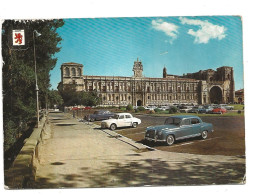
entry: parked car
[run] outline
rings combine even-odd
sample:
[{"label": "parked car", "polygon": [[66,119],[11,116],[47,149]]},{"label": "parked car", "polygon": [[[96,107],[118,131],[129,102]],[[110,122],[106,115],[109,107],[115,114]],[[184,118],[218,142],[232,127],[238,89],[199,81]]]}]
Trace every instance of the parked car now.
[{"label": "parked car", "polygon": [[172,145],[175,141],[176,140],[187,139],[185,138],[199,137],[199,135],[202,139],[206,139],[209,133],[213,132],[213,125],[210,123],[206,123],[202,121],[199,117],[195,116],[172,116],[168,118],[165,121],[164,125],[155,126],[147,127],[145,135],[145,140],[149,141],[160,142],[164,142],[168,145]]},{"label": "parked car", "polygon": [[82,110],[88,110],[93,109],[91,107],[87,106],[82,108],[84,109]]},{"label": "parked car", "polygon": [[117,113],[119,114],[115,114],[113,118],[107,120],[103,120],[101,123],[101,128],[108,128],[112,130],[114,130],[118,128],[119,127],[131,127],[136,128],[140,123],[141,125],[141,120],[132,116],[131,114],[127,113]]},{"label": "parked car", "polygon": [[188,113],[199,113],[199,110],[203,108],[202,106],[194,106],[193,108],[188,111]]},{"label": "parked car", "polygon": [[219,107],[222,107],[226,109],[227,110],[233,110],[234,108],[234,106],[230,106],[226,104],[220,104]]},{"label": "parked car", "polygon": [[72,110],[79,110],[79,108],[77,107],[73,107]]},{"label": "parked car", "polygon": [[92,114],[86,116],[85,119],[89,121],[93,121],[91,122],[98,120],[103,120],[111,118],[116,114],[114,113],[113,113],[107,110],[99,110],[97,111],[96,111]]},{"label": "parked car", "polygon": [[144,107],[146,111],[147,110],[153,110],[157,108],[156,106],[149,106],[151,105]]},{"label": "parked car", "polygon": [[201,107],[198,111],[200,113],[206,113],[207,114],[212,112],[213,108],[213,107],[206,105],[205,106],[204,105],[202,109]]},{"label": "parked car", "polygon": [[227,110],[226,109],[222,107],[217,107],[219,108],[214,108],[212,111],[213,114],[223,114],[227,112]]},{"label": "parked car", "polygon": [[182,107],[181,107],[180,111],[179,109],[180,113],[188,113],[192,108],[192,106],[184,106]]}]

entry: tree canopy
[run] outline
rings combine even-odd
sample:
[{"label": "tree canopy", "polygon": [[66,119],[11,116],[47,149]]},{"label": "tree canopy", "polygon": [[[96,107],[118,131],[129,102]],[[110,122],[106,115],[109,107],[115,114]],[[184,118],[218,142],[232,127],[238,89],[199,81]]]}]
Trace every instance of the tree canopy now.
[{"label": "tree canopy", "polygon": [[[37,71],[39,94],[40,107],[45,107],[45,102],[49,96],[50,78],[50,71],[56,66],[57,59],[54,55],[61,50],[60,43],[62,39],[57,33],[57,29],[64,25],[64,20],[5,20],[2,26],[2,48],[3,66],[2,70],[3,86],[3,115],[5,142],[5,151],[15,140],[16,134],[15,130],[21,126],[19,125],[29,121],[36,113],[35,73],[34,52],[33,47],[35,42]],[[12,41],[12,30],[16,30],[19,29],[25,29],[25,45],[20,49],[16,48],[11,45]],[[32,38],[35,30],[41,34],[41,36]]]},{"label": "tree canopy", "polygon": [[64,85],[64,87],[60,84],[58,88],[59,92],[62,97],[64,106],[85,105],[83,106],[95,106],[101,103],[101,99],[98,95],[96,91],[91,91],[87,92],[81,91],[76,91],[76,87],[75,84],[70,84]]}]

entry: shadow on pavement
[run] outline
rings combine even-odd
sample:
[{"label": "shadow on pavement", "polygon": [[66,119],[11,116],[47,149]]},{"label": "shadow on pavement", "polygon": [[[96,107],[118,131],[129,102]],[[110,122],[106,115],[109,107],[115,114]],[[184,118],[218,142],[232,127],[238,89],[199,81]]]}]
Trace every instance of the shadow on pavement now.
[{"label": "shadow on pavement", "polygon": [[[107,168],[92,169],[92,170],[87,167],[82,167],[79,174],[72,174],[60,175],[61,179],[59,183],[50,183],[50,178],[36,178],[36,188],[48,188],[71,187],[80,187],[80,181],[83,187],[119,187],[142,186],[149,185],[154,186],[177,185],[199,185],[222,184],[240,184],[243,182],[245,171],[245,164],[236,162],[222,163],[217,163],[214,161],[207,163],[197,158],[186,162],[173,162],[177,164],[171,165],[164,161],[159,159],[133,160],[129,160],[122,163],[114,162],[107,162]],[[79,182],[78,186],[75,184]]]},{"label": "shadow on pavement", "polygon": [[73,126],[77,124],[75,124],[54,124],[57,126]]}]

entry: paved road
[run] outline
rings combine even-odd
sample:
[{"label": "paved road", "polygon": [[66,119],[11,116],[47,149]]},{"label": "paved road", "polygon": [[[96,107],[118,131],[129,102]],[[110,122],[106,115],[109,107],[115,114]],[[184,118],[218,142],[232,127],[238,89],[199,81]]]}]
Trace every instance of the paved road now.
[{"label": "paved road", "polygon": [[[200,140],[195,138],[184,140],[177,141],[174,145],[169,147],[162,143],[146,143],[150,146],[160,150],[172,152],[189,153],[193,154],[210,155],[245,156],[245,129],[244,118],[243,116],[233,117],[220,117],[218,116],[206,117],[203,115],[202,119],[204,122],[213,123],[215,132],[208,135],[208,139],[204,140]],[[144,144],[143,140],[145,132],[147,126],[151,126],[164,124],[164,122],[167,117],[160,117],[148,115],[137,115],[136,117],[140,118],[142,121],[141,125],[134,129],[132,128],[125,128],[116,130],[117,133]]]},{"label": "paved road", "polygon": [[245,159],[233,156],[207,155],[197,155],[169,152],[157,150],[150,150],[143,145],[121,136],[109,130],[101,130],[94,124],[86,124],[71,118],[71,116],[60,113],[50,113],[50,120],[52,124],[52,134],[50,139],[44,141],[39,153],[40,162],[36,174],[36,188],[50,188],[89,187],[111,187],[138,186],[153,185],[151,186],[174,185],[209,184],[227,184],[240,183],[243,181],[245,170]]}]

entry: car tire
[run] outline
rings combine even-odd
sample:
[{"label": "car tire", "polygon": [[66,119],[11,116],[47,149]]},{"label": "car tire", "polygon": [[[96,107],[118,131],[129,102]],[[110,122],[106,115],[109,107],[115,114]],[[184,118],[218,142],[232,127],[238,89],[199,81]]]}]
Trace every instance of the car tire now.
[{"label": "car tire", "polygon": [[136,128],[138,125],[138,123],[134,122],[132,125],[133,128]]},{"label": "car tire", "polygon": [[173,143],[174,145],[175,139],[173,135],[168,135],[166,138],[166,144],[169,146],[171,146]]},{"label": "car tire", "polygon": [[90,121],[93,122],[95,121],[95,118],[90,118]]},{"label": "car tire", "polygon": [[112,131],[116,130],[117,127],[116,124],[112,123],[114,124],[111,124],[110,128]]},{"label": "car tire", "polygon": [[208,137],[208,133],[205,129],[201,134],[201,137],[202,139],[206,139]]}]

